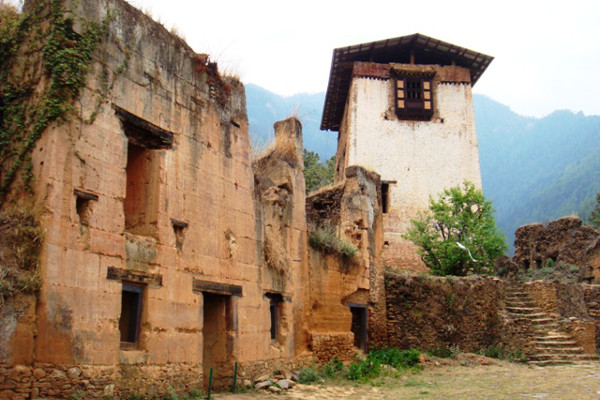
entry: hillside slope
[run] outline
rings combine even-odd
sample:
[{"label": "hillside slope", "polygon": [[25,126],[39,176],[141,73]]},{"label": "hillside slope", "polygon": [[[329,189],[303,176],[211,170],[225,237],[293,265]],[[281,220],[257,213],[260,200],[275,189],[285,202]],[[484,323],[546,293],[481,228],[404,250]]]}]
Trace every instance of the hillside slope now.
[{"label": "hillside slope", "polygon": [[[576,214],[586,219],[591,210],[600,187],[600,117],[573,113],[569,111],[557,111],[543,118],[524,117],[512,112],[510,108],[484,96],[474,94],[474,100],[483,186],[486,196],[494,202],[497,224],[506,234],[508,243],[512,246],[514,231],[520,225],[533,222],[544,222],[569,214]],[[250,130],[253,143],[263,143],[273,136],[272,123],[296,113],[302,121],[305,147],[318,153],[322,161],[335,154],[337,136],[335,132],[321,132],[319,128],[325,93],[300,94],[289,97],[281,97],[255,85],[249,84],[246,88]]]}]

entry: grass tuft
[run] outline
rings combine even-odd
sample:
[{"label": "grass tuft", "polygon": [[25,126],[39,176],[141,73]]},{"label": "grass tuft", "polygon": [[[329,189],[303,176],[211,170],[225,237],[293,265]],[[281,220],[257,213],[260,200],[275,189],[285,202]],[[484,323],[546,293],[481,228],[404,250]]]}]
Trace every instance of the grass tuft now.
[{"label": "grass tuft", "polygon": [[358,249],[354,244],[339,237],[332,225],[324,225],[311,231],[309,238],[309,243],[311,247],[326,254],[337,254],[341,256],[345,259],[350,259],[357,253]]}]

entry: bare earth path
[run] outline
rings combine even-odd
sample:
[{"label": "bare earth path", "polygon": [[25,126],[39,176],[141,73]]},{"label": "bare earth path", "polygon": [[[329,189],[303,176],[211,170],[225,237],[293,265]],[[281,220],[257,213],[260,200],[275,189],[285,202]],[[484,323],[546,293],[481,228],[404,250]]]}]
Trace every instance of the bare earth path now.
[{"label": "bare earth path", "polygon": [[585,400],[591,399],[600,400],[600,363],[543,367],[536,367],[499,361],[494,361],[493,365],[478,365],[462,366],[454,361],[451,365],[427,366],[424,371],[416,374],[401,374],[395,377],[380,378],[369,384],[355,384],[346,380],[329,381],[321,384],[299,385],[292,390],[281,394],[274,394],[263,391],[253,391],[243,394],[221,394],[213,397],[218,400],[287,399],[314,399],[325,400],[350,399],[355,400],[438,399],[471,400],[487,399],[500,400],[508,399]]}]

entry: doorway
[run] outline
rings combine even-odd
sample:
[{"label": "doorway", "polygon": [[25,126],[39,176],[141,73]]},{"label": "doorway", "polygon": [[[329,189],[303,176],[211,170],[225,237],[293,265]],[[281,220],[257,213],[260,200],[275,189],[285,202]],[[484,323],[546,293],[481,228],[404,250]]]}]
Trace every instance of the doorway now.
[{"label": "doorway", "polygon": [[203,311],[203,366],[204,386],[205,390],[208,389],[211,368],[213,371],[213,388],[217,389],[226,385],[229,377],[233,375],[233,370],[231,365],[232,353],[232,344],[228,334],[231,323],[231,296],[203,292],[203,298],[204,302]]},{"label": "doorway", "polygon": [[351,330],[354,334],[354,346],[366,353],[367,347],[367,305],[357,304],[351,304],[349,305],[352,316]]}]

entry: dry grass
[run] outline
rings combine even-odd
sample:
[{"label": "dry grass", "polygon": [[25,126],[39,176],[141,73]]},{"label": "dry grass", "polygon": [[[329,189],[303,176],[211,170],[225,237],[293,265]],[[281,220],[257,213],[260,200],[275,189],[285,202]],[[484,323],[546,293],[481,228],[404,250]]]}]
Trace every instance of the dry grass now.
[{"label": "dry grass", "polygon": [[0,304],[4,303],[5,300],[19,292],[28,293],[35,293],[39,290],[40,282],[38,273],[39,257],[42,241],[42,230],[36,217],[30,211],[15,210],[0,213]]},{"label": "dry grass", "polygon": [[273,148],[272,154],[277,157],[288,163],[290,166],[295,167],[302,161],[299,157],[296,147],[296,143],[294,139],[286,136],[276,138]]},{"label": "dry grass", "polygon": [[303,160],[299,160],[299,156],[296,149],[296,144],[293,138],[287,137],[280,137],[268,143],[257,143],[256,150],[253,147],[254,161],[260,160],[268,157],[272,157],[280,159],[284,161],[294,168]]},{"label": "dry grass", "polygon": [[339,400],[357,400],[361,399],[378,400],[448,399],[459,400],[478,400],[482,399],[499,400],[530,399],[563,400],[573,399],[588,400],[600,398],[600,375],[597,364],[548,367],[534,367],[502,361],[496,361],[490,365],[465,365],[459,360],[452,360],[440,365],[428,365],[423,372],[392,375],[371,381],[371,384],[358,385],[347,381],[327,381],[323,384],[315,385],[300,385],[284,394],[271,394],[264,391],[255,391],[241,395],[222,395],[217,398],[225,400],[276,399]]},{"label": "dry grass", "polygon": [[263,249],[265,260],[268,266],[278,274],[283,276],[287,276],[290,263],[289,258],[285,249],[281,245],[278,241],[273,238],[273,233],[267,232]]}]

